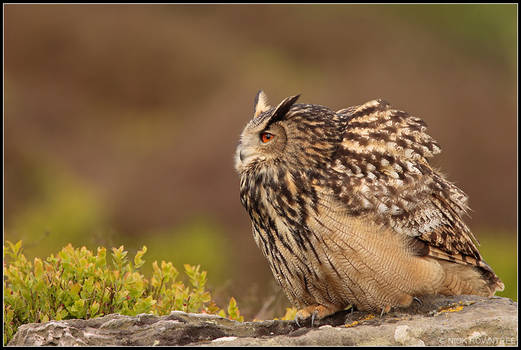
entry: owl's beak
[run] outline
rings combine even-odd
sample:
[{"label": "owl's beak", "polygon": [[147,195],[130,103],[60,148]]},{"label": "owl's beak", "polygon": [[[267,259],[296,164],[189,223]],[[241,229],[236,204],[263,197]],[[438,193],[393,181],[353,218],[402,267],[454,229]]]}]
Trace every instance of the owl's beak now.
[{"label": "owl's beak", "polygon": [[238,148],[236,153],[235,160],[235,166],[237,171],[240,172],[244,170],[248,165],[251,162],[252,158],[256,158],[256,156],[248,151],[246,148],[246,150]]},{"label": "owl's beak", "polygon": [[242,150],[241,148],[240,150],[240,145],[239,145],[236,151],[235,156],[235,166],[236,170],[240,173],[243,167],[243,162],[245,158],[245,156]]}]

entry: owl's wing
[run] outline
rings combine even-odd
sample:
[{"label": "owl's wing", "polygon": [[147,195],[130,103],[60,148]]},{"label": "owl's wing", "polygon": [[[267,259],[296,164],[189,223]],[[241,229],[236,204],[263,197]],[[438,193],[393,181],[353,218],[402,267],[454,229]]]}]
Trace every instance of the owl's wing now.
[{"label": "owl's wing", "polygon": [[372,214],[377,222],[390,226],[397,232],[416,238],[415,249],[421,254],[465,264],[480,266],[484,264],[474,241],[478,242],[462,219],[468,210],[467,197],[461,190],[447,180],[429,165],[428,158],[442,151],[435,140],[426,133],[426,124],[420,119],[412,116],[405,112],[390,108],[389,104],[381,100],[374,100],[359,106],[343,109],[336,112],[346,122],[342,139],[332,157],[332,175],[329,181],[336,198],[345,203],[351,215]]}]

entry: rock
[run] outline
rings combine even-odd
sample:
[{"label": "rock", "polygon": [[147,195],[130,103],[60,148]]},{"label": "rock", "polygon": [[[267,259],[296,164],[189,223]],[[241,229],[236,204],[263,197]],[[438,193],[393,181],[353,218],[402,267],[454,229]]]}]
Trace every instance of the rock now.
[{"label": "rock", "polygon": [[86,320],[51,321],[46,323],[22,325],[8,345],[25,346],[55,345],[64,346],[111,346],[191,345],[216,346],[331,345],[413,345],[417,346],[497,345],[517,346],[518,331],[517,304],[509,299],[498,297],[487,298],[475,296],[437,297],[422,297],[422,302],[403,310],[395,310],[383,316],[362,312],[343,311],[317,322],[311,328],[309,323],[299,328],[294,321],[271,320],[256,322],[236,322],[213,315],[187,313],[175,311],[165,317],[143,314],[131,317],[117,314]]}]

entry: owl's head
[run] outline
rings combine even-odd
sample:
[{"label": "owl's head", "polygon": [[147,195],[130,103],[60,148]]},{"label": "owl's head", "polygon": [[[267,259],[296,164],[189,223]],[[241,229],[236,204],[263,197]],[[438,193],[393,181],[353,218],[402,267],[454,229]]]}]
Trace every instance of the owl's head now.
[{"label": "owl's head", "polygon": [[256,164],[263,163],[282,158],[285,154],[288,141],[288,125],[282,121],[299,97],[299,95],[292,96],[285,99],[275,107],[268,106],[267,97],[263,91],[259,91],[256,96],[254,104],[254,114],[253,118],[246,126],[242,132],[235,156],[235,167],[238,172],[241,173]]}]

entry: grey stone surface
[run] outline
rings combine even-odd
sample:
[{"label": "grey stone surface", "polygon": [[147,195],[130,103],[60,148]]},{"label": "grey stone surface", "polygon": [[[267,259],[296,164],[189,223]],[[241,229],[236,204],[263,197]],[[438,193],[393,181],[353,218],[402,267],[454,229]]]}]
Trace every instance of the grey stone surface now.
[{"label": "grey stone surface", "polygon": [[22,346],[52,345],[65,346],[99,346],[108,345],[117,346],[132,345],[136,346],[167,345],[245,346],[303,345],[307,346],[326,345],[442,345],[447,346],[470,345],[495,345],[518,346],[518,304],[508,299],[499,297],[487,298],[475,296],[458,296],[454,297],[428,297],[422,299],[422,304],[416,304],[406,310],[395,310],[383,316],[360,312],[343,311],[318,322],[311,328],[309,323],[298,327],[295,322],[274,320],[240,323],[212,315],[186,313],[175,310],[168,316],[158,316],[143,314],[132,317],[115,314],[87,320],[52,321],[41,324],[28,324],[21,326],[9,345]]}]

